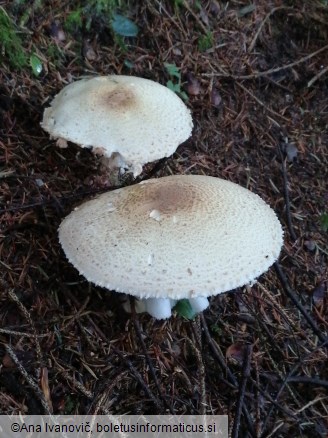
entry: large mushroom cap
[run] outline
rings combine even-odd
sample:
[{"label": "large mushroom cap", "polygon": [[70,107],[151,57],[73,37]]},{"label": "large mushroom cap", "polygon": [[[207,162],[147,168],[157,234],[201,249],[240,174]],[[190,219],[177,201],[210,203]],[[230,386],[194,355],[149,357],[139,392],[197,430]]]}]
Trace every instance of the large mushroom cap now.
[{"label": "large mushroom cap", "polygon": [[141,172],[142,164],[169,156],[175,151],[178,146],[190,136],[193,124],[189,110],[178,96],[166,87],[150,80],[131,76],[113,76],[96,77],[79,80],[65,87],[53,100],[50,107],[45,110],[41,125],[52,137],[72,141],[84,147],[93,147],[109,158],[114,154],[118,154],[122,157],[120,162],[133,170],[136,175]]},{"label": "large mushroom cap", "polygon": [[273,210],[258,196],[234,183],[213,177],[191,175],[187,176],[170,176],[152,180],[106,193],[83,204],[62,221],[59,231],[59,239],[68,259],[89,281],[109,289],[127,293],[139,297],[167,297],[175,299],[210,296],[236,288],[250,282],[267,270],[278,257],[283,241],[282,228]]}]

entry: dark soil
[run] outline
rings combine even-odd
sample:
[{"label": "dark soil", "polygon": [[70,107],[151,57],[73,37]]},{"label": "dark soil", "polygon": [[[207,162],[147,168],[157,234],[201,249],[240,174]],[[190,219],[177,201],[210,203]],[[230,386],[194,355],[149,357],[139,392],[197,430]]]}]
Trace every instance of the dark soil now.
[{"label": "dark soil", "polygon": [[[26,65],[18,67],[4,48],[1,52],[0,83],[0,207],[1,211],[0,248],[0,413],[126,414],[228,414],[232,437],[324,437],[328,436],[327,293],[328,134],[328,8],[326,0],[253,1],[254,8],[244,9],[248,1],[164,1],[124,2],[118,11],[138,24],[140,31],[136,38],[119,38],[113,33],[103,12],[85,7],[87,3],[58,1],[0,2],[15,27],[26,55]],[[192,137],[169,159],[147,165],[136,181],[173,174],[204,174],[231,180],[258,194],[274,208],[285,230],[285,243],[279,261],[251,288],[244,288],[212,298],[210,308],[192,322],[175,315],[168,321],[156,321],[147,315],[130,316],[122,309],[119,294],[89,284],[65,258],[57,238],[57,229],[60,222],[78,203],[112,187],[91,152],[72,144],[66,149],[59,149],[40,126],[43,112],[55,94],[70,82],[84,75],[105,74],[123,74],[141,76],[164,84],[171,79],[163,63],[175,64],[181,71],[182,89],[187,95],[195,126]],[[28,62],[32,52],[41,60],[42,71],[37,77]],[[82,5],[81,22],[71,24],[72,13]],[[122,178],[122,185],[132,184],[132,177]]]}]

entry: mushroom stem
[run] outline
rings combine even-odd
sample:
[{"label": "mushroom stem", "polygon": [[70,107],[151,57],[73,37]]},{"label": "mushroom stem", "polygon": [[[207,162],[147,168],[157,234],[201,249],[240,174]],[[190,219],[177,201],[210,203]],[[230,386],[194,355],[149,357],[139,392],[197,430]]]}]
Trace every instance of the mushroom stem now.
[{"label": "mushroom stem", "polygon": [[171,315],[171,300],[168,298],[149,298],[142,301],[146,302],[145,303],[147,312],[152,316],[157,319],[166,319],[170,317]]},{"label": "mushroom stem", "polygon": [[201,312],[206,309],[209,305],[209,302],[207,298],[205,297],[198,297],[194,298],[190,298],[189,301],[189,302],[193,310],[197,313]]}]

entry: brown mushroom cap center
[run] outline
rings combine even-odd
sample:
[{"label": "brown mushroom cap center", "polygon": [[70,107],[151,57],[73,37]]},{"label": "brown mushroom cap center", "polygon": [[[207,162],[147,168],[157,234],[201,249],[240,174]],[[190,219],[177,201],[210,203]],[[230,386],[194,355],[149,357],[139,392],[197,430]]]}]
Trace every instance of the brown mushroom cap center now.
[{"label": "brown mushroom cap center", "polygon": [[117,112],[127,110],[134,110],[137,106],[137,98],[133,90],[132,86],[121,84],[115,83],[113,80],[113,89],[105,92],[99,96],[99,104],[104,107],[105,111],[112,111]]},{"label": "brown mushroom cap center", "polygon": [[188,215],[192,214],[193,209],[193,205],[202,205],[202,199],[204,199],[204,194],[200,187],[190,189],[189,186],[187,191],[183,184],[179,185],[176,184],[172,181],[165,185],[150,183],[145,182],[145,183],[134,186],[134,190],[131,190],[125,201],[121,205],[122,210],[126,212],[135,212],[138,214],[148,213],[153,210],[157,211],[162,215],[170,215],[179,213],[184,213]]}]

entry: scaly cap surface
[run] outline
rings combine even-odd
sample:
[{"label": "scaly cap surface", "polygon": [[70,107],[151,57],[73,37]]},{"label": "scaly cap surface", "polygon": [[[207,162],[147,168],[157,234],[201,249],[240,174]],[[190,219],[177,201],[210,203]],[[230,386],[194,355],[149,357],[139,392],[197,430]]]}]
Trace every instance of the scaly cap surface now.
[{"label": "scaly cap surface", "polygon": [[211,296],[236,288],[252,281],[268,269],[278,257],[283,243],[283,232],[275,213],[261,198],[243,187],[225,180],[206,176],[190,175],[163,177],[109,192],[83,204],[62,221],[59,231],[59,239],[68,259],[89,281],[109,289],[127,293],[139,297],[167,297],[175,299]]},{"label": "scaly cap surface", "polygon": [[175,152],[176,148],[188,138],[191,134],[193,124],[189,110],[178,96],[167,88],[153,81],[137,77],[114,75],[95,77],[79,80],[66,86],[53,100],[50,107],[45,110],[41,126],[54,138],[59,138],[71,141],[85,147],[91,146],[110,158],[112,154],[117,153],[121,155],[121,163],[132,169],[135,175],[141,173],[142,165],[170,155]]}]

